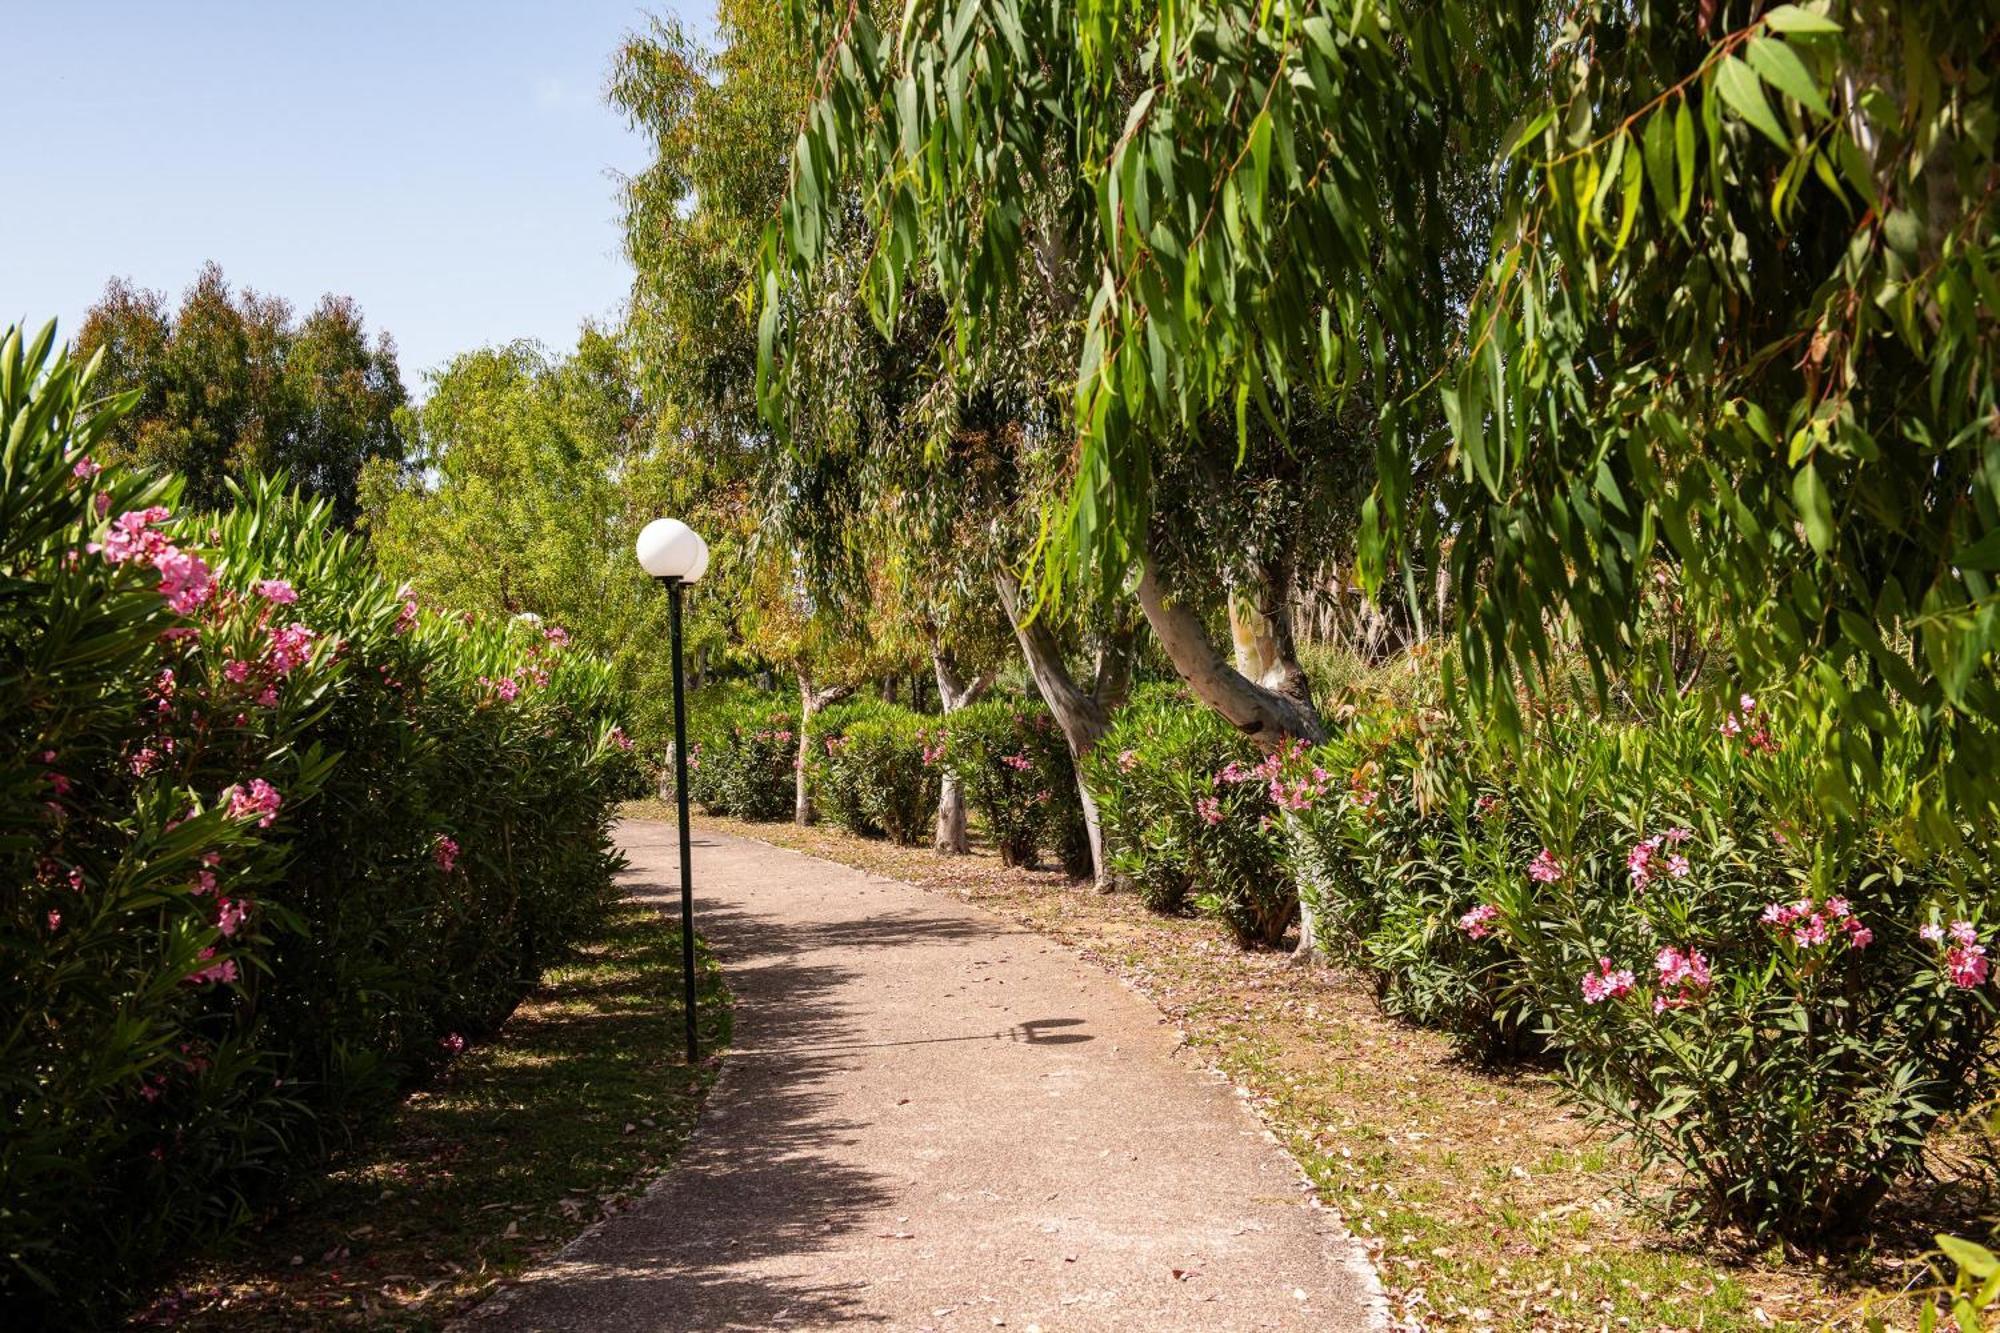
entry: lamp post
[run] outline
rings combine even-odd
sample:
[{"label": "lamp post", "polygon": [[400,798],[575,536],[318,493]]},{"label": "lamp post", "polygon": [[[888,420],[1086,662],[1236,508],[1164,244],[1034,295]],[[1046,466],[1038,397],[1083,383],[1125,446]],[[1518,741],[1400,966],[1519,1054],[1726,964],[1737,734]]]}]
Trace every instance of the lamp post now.
[{"label": "lamp post", "polygon": [[641,531],[636,543],[636,555],[644,571],[665,585],[669,594],[678,824],[687,1061],[692,1066],[698,1059],[698,1048],[692,892],[687,741],[683,675],[682,624],[682,591],[704,575],[710,557],[704,540],[678,519],[656,518]]}]

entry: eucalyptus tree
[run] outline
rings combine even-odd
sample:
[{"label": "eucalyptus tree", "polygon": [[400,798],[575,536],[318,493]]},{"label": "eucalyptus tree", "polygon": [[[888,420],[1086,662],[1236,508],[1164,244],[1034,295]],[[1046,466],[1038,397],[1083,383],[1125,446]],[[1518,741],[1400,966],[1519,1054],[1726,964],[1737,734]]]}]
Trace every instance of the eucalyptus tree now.
[{"label": "eucalyptus tree", "polygon": [[[1466,250],[1467,169],[1494,130],[1491,84],[1469,53],[1500,69],[1521,35],[1458,5],[1362,7],[1337,21],[1307,3],[1157,6],[1129,1],[1059,5],[1032,0],[909,5],[894,32],[879,31],[867,10],[794,1],[796,18],[827,50],[817,99],[793,153],[791,186],[765,252],[761,349],[767,412],[776,413],[800,346],[790,293],[821,282],[844,201],[858,193],[873,233],[861,287],[880,326],[895,329],[910,289],[935,289],[949,313],[940,355],[974,369],[1024,304],[1065,332],[1064,353],[1041,386],[1062,404],[1061,495],[1034,549],[1041,609],[1084,582],[1101,595],[1131,582],[1145,616],[1180,673],[1204,700],[1265,745],[1323,734],[1290,645],[1289,608],[1298,573],[1327,534],[1279,524],[1257,531],[1255,494],[1273,483],[1318,503],[1346,494],[1344,534],[1359,532],[1354,450],[1321,446],[1353,441],[1351,392],[1362,390],[1385,438],[1408,411],[1402,402],[1452,323],[1447,261]],[[1185,534],[1216,509],[1165,510],[1173,477],[1215,476],[1225,460],[1247,494],[1197,562]],[[1236,661],[1216,648],[1200,588],[1225,586]]]},{"label": "eucalyptus tree", "polygon": [[[1817,731],[1820,796],[1849,816],[1896,819],[1921,840],[1949,844],[1967,824],[1995,831],[2000,709],[2000,408],[1994,380],[2000,337],[2000,229],[1995,216],[2000,118],[1992,6],[1937,0],[1863,0],[1810,5],[1706,4],[1696,22],[1672,7],[1582,4],[1552,42],[1553,87],[1527,114],[1505,163],[1503,216],[1465,341],[1441,380],[1459,489],[1448,509],[1456,581],[1476,611],[1463,626],[1472,683],[1500,709],[1512,703],[1512,681],[1549,661],[1541,608],[1559,606],[1600,672],[1644,663],[1631,634],[1635,592],[1658,560],[1677,566],[1682,596],[1721,633],[1742,689],[1791,709]],[[1888,763],[1909,764],[1914,796],[1898,809],[1867,808]]]}]

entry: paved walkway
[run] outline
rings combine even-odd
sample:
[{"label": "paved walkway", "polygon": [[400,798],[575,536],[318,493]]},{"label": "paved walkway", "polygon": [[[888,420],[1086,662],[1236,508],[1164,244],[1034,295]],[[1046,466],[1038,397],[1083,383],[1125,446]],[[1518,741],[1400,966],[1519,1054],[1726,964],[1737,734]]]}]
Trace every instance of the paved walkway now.
[{"label": "paved walkway", "polygon": [[[1173,1055],[1174,1036],[1156,1010],[1095,967],[995,916],[900,883],[752,841],[697,832],[694,858],[698,924],[721,958],[737,999],[734,1046],[686,1153],[640,1202],[592,1231],[471,1316],[476,1330],[692,1330],[871,1326],[890,1329],[1363,1329],[1372,1322],[1366,1262],[1330,1213],[1308,1206],[1299,1172],[1225,1086]],[[677,858],[670,824],[630,821],[620,828],[631,891],[666,908],[677,900]]]}]

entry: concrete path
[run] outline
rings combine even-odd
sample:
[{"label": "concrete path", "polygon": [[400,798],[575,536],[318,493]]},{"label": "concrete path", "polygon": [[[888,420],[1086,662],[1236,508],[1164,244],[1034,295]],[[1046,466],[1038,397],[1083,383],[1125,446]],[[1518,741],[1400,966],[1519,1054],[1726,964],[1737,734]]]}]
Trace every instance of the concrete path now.
[{"label": "concrete path", "polygon": [[[695,1330],[871,1326],[888,1329],[1362,1329],[1378,1322],[1367,1263],[1331,1213],[1310,1207],[1298,1170],[1225,1086],[1173,1054],[1175,1036],[1152,1006],[1052,943],[977,909],[883,878],[755,842],[697,831],[694,862],[699,927],[721,958],[736,997],[735,1044],[686,1153],[637,1205],[605,1222],[469,1317],[477,1330]],[[670,824],[630,821],[620,827],[631,891],[666,908],[677,901],[678,862]]]}]

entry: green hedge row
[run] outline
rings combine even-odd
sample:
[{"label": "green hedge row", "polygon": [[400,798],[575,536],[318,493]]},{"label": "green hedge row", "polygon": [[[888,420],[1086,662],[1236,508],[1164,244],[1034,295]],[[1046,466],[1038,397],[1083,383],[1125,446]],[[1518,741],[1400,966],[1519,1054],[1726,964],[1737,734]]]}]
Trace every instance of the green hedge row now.
[{"label": "green hedge row", "polygon": [[1014,696],[994,696],[944,717],[922,714],[869,697],[850,698],[817,712],[801,751],[796,697],[732,687],[710,687],[690,712],[691,796],[708,812],[764,821],[789,818],[795,809],[797,764],[803,758],[815,807],[823,816],[863,836],[888,837],[911,846],[931,837],[942,773],[957,773],[970,810],[981,819],[1006,864],[1032,866],[1049,859],[1077,877],[1091,873],[1089,845],[1071,760],[1060,732],[1042,704]]},{"label": "green hedge row", "polygon": [[1284,905],[1304,891],[1326,950],[1373,973],[1388,1012],[1454,1033],[1470,1053],[1495,1059],[1546,1046],[1561,1056],[1569,1090],[1592,1111],[1623,1126],[1654,1157],[1684,1169],[1690,1209],[1755,1230],[1813,1237],[1860,1228],[1892,1182],[1915,1168],[1933,1128],[1989,1089],[1996,1013],[1987,960],[1996,926],[1992,830],[1967,829],[1962,854],[1919,862],[1899,847],[1899,820],[1922,773],[1888,750],[1860,808],[1847,808],[1816,789],[1803,753],[1814,739],[1773,734],[1755,697],[1665,694],[1625,717],[1561,707],[1540,718],[1530,746],[1496,748],[1447,706],[1436,668],[1418,661],[1356,711],[1329,745],[1259,757],[1207,713],[1170,695],[1139,698],[1095,758],[1116,865],[1156,907],[1209,906],[1247,942],[1274,942],[1290,922]]},{"label": "green hedge row", "polygon": [[89,451],[118,405],[91,410],[85,373],[11,332],[0,357],[0,854],[16,888],[0,915],[0,1303],[34,1327],[99,1321],[161,1262],[245,1220],[264,1197],[402,1087],[502,1020],[549,960],[604,908],[616,862],[608,834],[616,791],[632,778],[605,669],[564,649],[561,636],[431,614],[374,574],[364,549],[333,529],[328,508],[260,483],[224,515],[173,515],[174,485],[99,470]]}]

